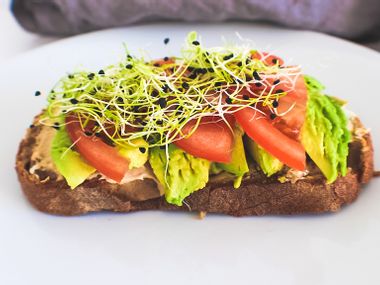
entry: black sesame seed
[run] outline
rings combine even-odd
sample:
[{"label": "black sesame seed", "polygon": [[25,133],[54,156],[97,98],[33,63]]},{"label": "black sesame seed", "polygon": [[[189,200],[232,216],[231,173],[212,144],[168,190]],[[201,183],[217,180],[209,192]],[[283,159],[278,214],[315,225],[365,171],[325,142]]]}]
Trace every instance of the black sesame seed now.
[{"label": "black sesame seed", "polygon": [[207,69],[206,68],[202,68],[198,71],[202,74],[206,74],[207,73]]},{"label": "black sesame seed", "polygon": [[95,76],[95,74],[93,73],[89,73],[87,76],[89,80],[92,80]]},{"label": "black sesame seed", "polygon": [[280,83],[280,79],[278,79],[274,81],[273,84],[276,85]]},{"label": "black sesame seed", "polygon": [[273,120],[276,118],[276,114],[272,113],[270,115],[270,119]]},{"label": "black sesame seed", "polygon": [[163,61],[168,61],[169,60],[169,56],[168,58],[167,56],[163,58],[165,60]]},{"label": "black sesame seed", "polygon": [[159,93],[157,90],[153,90],[151,93],[151,96],[156,97],[160,94]]},{"label": "black sesame seed", "polygon": [[79,102],[76,98],[72,98],[71,100],[70,98],[70,102],[73,104],[77,104]]},{"label": "black sesame seed", "polygon": [[238,62],[237,65],[239,67],[243,66],[242,65],[242,62]]},{"label": "black sesame seed", "polygon": [[245,100],[249,100],[250,97],[247,95],[243,95],[243,99]]},{"label": "black sesame seed", "polygon": [[163,121],[161,120],[157,120],[156,123],[158,125],[162,125],[163,123]]},{"label": "black sesame seed", "polygon": [[186,69],[191,72],[194,71],[195,68],[191,66],[190,66]]},{"label": "black sesame seed", "polygon": [[74,75],[70,74],[68,76],[69,79],[73,79],[74,77]]},{"label": "black sesame seed", "polygon": [[222,84],[222,82],[216,82],[215,85],[215,87],[220,87]]},{"label": "black sesame seed", "polygon": [[118,97],[117,100],[118,103],[124,103],[124,101],[122,97]]},{"label": "black sesame seed", "polygon": [[283,91],[285,90],[279,89],[274,92],[277,94],[285,92]]},{"label": "black sesame seed", "polygon": [[276,108],[279,106],[279,102],[276,100],[275,99],[272,103],[272,105],[275,109]]},{"label": "black sesame seed", "polygon": [[158,100],[158,104],[159,104],[161,108],[165,108],[167,106],[167,102],[165,98],[159,98]]},{"label": "black sesame seed", "polygon": [[40,91],[36,91],[35,94],[35,96],[40,96],[41,94],[41,92]]},{"label": "black sesame seed", "polygon": [[146,152],[146,148],[144,147],[139,147],[139,151],[144,154]]},{"label": "black sesame seed", "polygon": [[128,64],[124,67],[127,69],[132,69],[133,65],[132,67],[132,64]]},{"label": "black sesame seed", "polygon": [[262,85],[262,83],[258,82],[256,82],[255,85],[257,87],[261,87]]},{"label": "black sesame seed", "polygon": [[228,55],[227,55],[223,57],[223,61],[224,59],[225,61],[230,59],[233,58],[234,55],[232,54]]},{"label": "black sesame seed", "polygon": [[104,75],[105,74],[104,69],[103,71],[102,69],[98,71],[99,76],[100,75]]},{"label": "black sesame seed", "polygon": [[57,123],[56,121],[52,127],[57,130],[60,128],[59,125],[58,121]]},{"label": "black sesame seed", "polygon": [[195,72],[193,73],[191,73],[188,77],[188,78],[193,79],[195,79],[197,77],[197,73]]},{"label": "black sesame seed", "polygon": [[207,69],[207,71],[212,73],[213,71],[214,73],[214,69],[211,67]]},{"label": "black sesame seed", "polygon": [[182,86],[184,89],[188,89],[189,88],[189,84],[187,82],[183,82],[182,85]]},{"label": "black sesame seed", "polygon": [[199,46],[200,45],[199,41],[193,41],[192,44],[196,46]]},{"label": "black sesame seed", "polygon": [[261,78],[256,70],[255,70],[252,75],[254,79],[260,81],[261,79]]},{"label": "black sesame seed", "polygon": [[129,53],[127,56],[128,59],[132,59],[132,57]]},{"label": "black sesame seed", "polygon": [[232,99],[229,97],[228,96],[225,100],[226,103],[228,104],[232,104]]},{"label": "black sesame seed", "polygon": [[168,44],[170,40],[169,38],[165,38],[164,40],[164,44]]}]

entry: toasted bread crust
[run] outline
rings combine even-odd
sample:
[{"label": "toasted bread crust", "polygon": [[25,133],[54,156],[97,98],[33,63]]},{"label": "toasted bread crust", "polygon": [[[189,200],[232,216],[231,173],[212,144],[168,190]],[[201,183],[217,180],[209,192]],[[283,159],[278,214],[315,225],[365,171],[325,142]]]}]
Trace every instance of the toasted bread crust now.
[{"label": "toasted bread crust", "polygon": [[[186,200],[186,205],[179,207],[167,203],[163,197],[142,201],[132,201],[118,186],[96,178],[85,182],[74,190],[70,189],[64,180],[56,181],[53,173],[45,177],[29,174],[30,154],[33,150],[34,137],[43,125],[29,130],[20,145],[16,160],[16,169],[22,189],[31,204],[40,211],[60,215],[78,215],[91,212],[102,211],[130,212],[144,210],[167,210],[198,211],[212,213],[221,213],[235,216],[256,215],[287,215],[313,213],[333,212],[337,211],[345,204],[352,203],[357,197],[360,192],[362,182],[366,183],[373,177],[373,149],[370,134],[367,133],[359,139],[355,139],[350,145],[349,166],[348,174],[344,177],[339,177],[333,184],[326,184],[326,180],[319,171],[315,171],[306,177],[294,183],[289,182],[281,183],[272,178],[267,178],[258,171],[251,172],[249,176],[244,179],[242,185],[239,189],[234,189],[231,181],[210,181],[207,187],[190,195]],[[355,125],[363,127],[358,120]]]}]

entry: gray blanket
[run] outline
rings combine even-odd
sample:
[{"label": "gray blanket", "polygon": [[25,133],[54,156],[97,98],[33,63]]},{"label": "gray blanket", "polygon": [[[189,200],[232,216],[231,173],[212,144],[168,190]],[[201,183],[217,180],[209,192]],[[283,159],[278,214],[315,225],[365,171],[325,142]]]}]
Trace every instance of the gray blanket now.
[{"label": "gray blanket", "polygon": [[204,21],[211,22],[231,20],[256,21],[267,21],[295,28],[320,31],[360,42],[380,50],[380,0],[227,0],[77,0],[14,0],[12,4],[12,10],[19,23],[26,29],[33,32],[52,35],[71,35],[104,28],[130,25],[136,23],[164,20],[193,21]]}]

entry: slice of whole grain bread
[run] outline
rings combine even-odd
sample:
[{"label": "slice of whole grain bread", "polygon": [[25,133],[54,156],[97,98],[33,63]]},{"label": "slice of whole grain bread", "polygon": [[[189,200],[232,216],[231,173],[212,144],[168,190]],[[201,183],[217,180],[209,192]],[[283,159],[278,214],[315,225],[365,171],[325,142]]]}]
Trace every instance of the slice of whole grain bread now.
[{"label": "slice of whole grain bread", "polygon": [[[357,197],[360,192],[361,184],[369,182],[373,175],[373,149],[370,135],[363,127],[358,118],[353,120],[353,141],[350,145],[350,152],[348,160],[348,174],[344,177],[339,177],[333,184],[327,184],[324,177],[312,162],[308,163],[309,174],[297,181],[280,183],[277,175],[267,178],[254,163],[250,164],[250,173],[243,180],[240,188],[234,190],[232,178],[221,176],[211,177],[207,187],[194,193],[185,200],[186,205],[179,207],[166,203],[165,198],[160,196],[154,181],[149,179],[134,181],[127,185],[113,184],[94,176],[72,191],[63,179],[57,179],[59,175],[52,170],[36,169],[31,173],[34,162],[32,156],[37,136],[46,126],[39,125],[36,118],[34,127],[29,129],[20,145],[16,160],[16,169],[22,189],[31,204],[40,211],[60,215],[76,215],[99,211],[108,211],[127,212],[143,210],[169,210],[196,211],[212,213],[221,213],[235,216],[254,215],[285,215],[311,213],[334,212],[340,209],[342,205],[352,203]],[[143,192],[145,199],[140,199],[138,194]]]}]

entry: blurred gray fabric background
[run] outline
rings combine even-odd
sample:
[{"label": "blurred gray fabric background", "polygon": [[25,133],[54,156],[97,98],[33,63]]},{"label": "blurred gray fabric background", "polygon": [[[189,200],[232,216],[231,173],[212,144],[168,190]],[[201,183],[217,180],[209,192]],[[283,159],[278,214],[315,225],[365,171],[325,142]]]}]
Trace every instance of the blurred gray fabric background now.
[{"label": "blurred gray fabric background", "polygon": [[232,20],[253,21],[266,21],[293,28],[313,30],[327,33],[355,41],[373,48],[380,50],[380,0],[226,0],[107,0],[14,0],[12,4],[12,11],[19,22],[25,29],[37,33],[52,35],[71,35],[105,28],[130,25],[138,23],[167,20],[172,21],[192,21],[211,22]]}]

